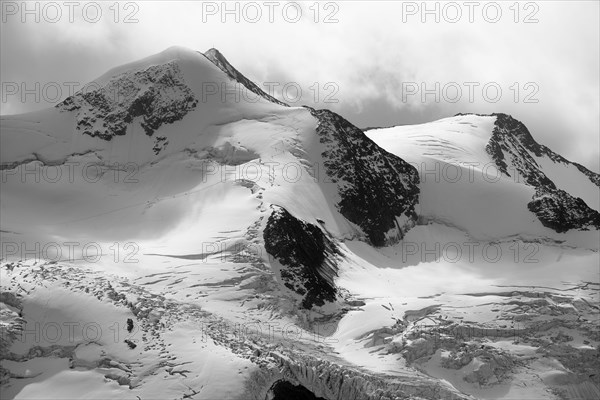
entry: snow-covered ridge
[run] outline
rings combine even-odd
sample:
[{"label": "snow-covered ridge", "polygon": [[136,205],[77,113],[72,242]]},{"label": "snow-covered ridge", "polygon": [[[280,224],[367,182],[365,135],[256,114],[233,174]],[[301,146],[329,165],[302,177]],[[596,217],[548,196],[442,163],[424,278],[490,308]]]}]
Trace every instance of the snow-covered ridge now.
[{"label": "snow-covered ridge", "polygon": [[290,106],[278,100],[261,89],[253,82],[247,78],[227,61],[223,54],[213,47],[203,54],[205,56],[225,73],[232,79],[238,82],[254,93],[270,101],[279,105],[288,107]]},{"label": "snow-covered ridge", "polygon": [[[592,184],[600,188],[600,175],[593,173],[581,165],[572,163],[544,146],[540,146],[533,138],[524,124],[508,115],[504,114],[493,114],[496,118],[494,130],[486,149],[502,173],[510,177],[507,161],[516,174],[520,176],[526,184],[534,187],[536,191],[534,198],[528,205],[528,209],[536,214],[544,226],[548,227],[560,233],[573,229],[586,230],[591,229],[600,229],[600,213],[585,203],[585,201],[559,188],[544,172],[543,168],[537,163],[535,158],[539,159],[545,157],[556,163],[574,167],[581,172],[584,178],[588,178]],[[591,204],[593,208],[599,204]]]},{"label": "snow-covered ridge", "polygon": [[407,161],[418,169],[421,177],[420,216],[427,221],[439,221],[464,230],[475,237],[500,238],[519,237],[523,238],[544,237],[563,242],[567,231],[587,231],[600,229],[600,196],[598,188],[598,175],[575,163],[569,161],[536,142],[523,123],[505,114],[480,115],[472,114],[459,114],[455,116],[426,124],[367,130],[366,134],[382,147]]}]

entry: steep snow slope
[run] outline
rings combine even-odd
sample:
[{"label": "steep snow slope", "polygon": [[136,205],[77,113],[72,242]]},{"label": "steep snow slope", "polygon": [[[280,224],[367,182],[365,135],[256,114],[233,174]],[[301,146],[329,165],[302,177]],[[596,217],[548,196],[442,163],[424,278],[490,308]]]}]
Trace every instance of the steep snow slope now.
[{"label": "steep snow slope", "polygon": [[[212,48],[203,54],[210,60],[232,79],[238,82],[250,91],[257,95],[270,101],[283,106],[287,106],[287,105],[266,93],[229,63],[222,53],[220,53],[216,48]],[[251,101],[254,101],[254,96]]]},{"label": "steep snow slope", "polygon": [[[367,135],[382,147],[406,160],[418,169],[421,177],[420,215],[425,219],[443,223],[459,228],[480,239],[498,239],[516,237],[527,239],[546,238],[569,243],[579,240],[583,246],[594,246],[586,238],[593,237],[600,226],[600,210],[599,176],[580,165],[572,163],[534,141],[524,125],[507,115],[498,114],[489,116],[471,115],[460,115],[426,124],[368,130]],[[585,234],[591,229],[593,234]]]},{"label": "steep snow slope", "polygon": [[[58,368],[35,357],[39,348],[43,358],[52,353],[62,360],[79,359],[71,353],[90,341],[83,335],[55,347],[19,332],[34,329],[39,324],[83,321],[84,309],[64,309],[64,315],[50,314],[41,319],[45,304],[79,303],[79,295],[117,303],[115,311],[104,311],[92,302],[85,307],[103,332],[122,329],[128,311],[140,330],[139,336],[113,342],[98,339],[97,350],[84,365],[75,360],[74,369],[101,373],[89,377],[92,396],[124,396],[121,388],[111,387],[114,392],[102,392],[102,376],[139,392],[142,399],[153,393],[165,398],[198,395],[248,398],[249,375],[256,371],[243,360],[259,351],[264,379],[283,378],[277,360],[268,351],[272,337],[257,347],[236,344],[236,324],[254,321],[308,328],[316,314],[337,315],[345,297],[333,282],[337,269],[334,246],[318,246],[312,258],[297,257],[307,251],[303,239],[314,236],[327,243],[346,238],[358,238],[367,242],[397,241],[415,220],[416,172],[401,160],[378,148],[356,128],[335,114],[302,108],[285,107],[267,98],[249,100],[239,92],[254,86],[215,52],[205,54],[173,47],[160,54],[109,71],[86,90],[79,92],[54,108],[35,113],[2,118],[2,154],[1,229],[4,289],[27,302],[44,279],[54,282],[47,290],[46,302],[34,302],[30,309],[17,299],[7,315],[9,337],[3,370],[3,384],[10,383],[11,396],[37,396],[55,385],[75,379],[68,370],[56,381],[45,377],[42,384],[14,385],[22,365],[32,364],[35,376],[51,376]],[[216,357],[215,353],[242,350],[243,356],[225,355],[222,370],[216,366],[212,379],[203,362],[189,361],[188,346],[164,329],[182,329],[218,341],[219,349],[197,350],[197,358]],[[268,235],[281,229],[275,217],[280,212],[296,231],[288,236]],[[360,389],[324,388],[318,390],[354,390],[359,397],[389,383],[384,379]],[[283,343],[274,345],[279,358],[297,343],[287,340],[280,327]],[[180,320],[167,322],[170,301],[181,305]],[[184,367],[179,374],[175,366],[189,363],[197,379],[187,382]],[[171,388],[159,382],[164,374],[184,379]],[[374,177],[383,171],[373,189],[354,177]],[[94,290],[84,271],[94,271],[100,289]],[[320,360],[309,353],[297,373]],[[206,333],[201,324],[222,323],[223,327]],[[336,362],[332,367],[340,377],[349,372]],[[363,373],[356,381],[375,382],[375,376]],[[82,396],[76,386],[59,395]],[[140,355],[139,348],[159,348],[156,353]],[[254,388],[264,395],[273,382]],[[319,353],[315,338],[307,346]],[[25,282],[32,272],[36,277],[29,287]],[[221,382],[235,379],[237,384],[222,386]],[[103,370],[107,363],[122,371]],[[285,379],[299,383],[295,373]],[[345,131],[352,134],[351,142],[344,138]],[[351,174],[334,174],[339,169]],[[160,350],[172,345],[173,351]]]},{"label": "steep snow slope", "polygon": [[[327,111],[284,107],[267,99],[234,101],[204,90],[214,86],[228,93],[237,93],[250,83],[220,56],[217,68],[207,55],[180,48],[172,48],[157,55],[113,70],[96,80],[96,89],[77,93],[51,110],[2,118],[2,257],[6,260],[30,259],[82,265],[137,280],[184,300],[188,296],[221,315],[233,317],[245,309],[236,302],[258,293],[258,304],[265,303],[278,313],[306,319],[301,309],[337,314],[345,298],[333,281],[338,267],[334,246],[306,247],[303,238],[315,236],[328,243],[352,237],[379,245],[398,241],[415,221],[416,172],[403,161],[382,150],[341,117]],[[299,227],[294,236],[267,235],[281,230],[273,216],[281,210],[289,226]],[[297,255],[317,250],[322,253],[306,258]],[[184,266],[188,279],[182,280],[177,269]],[[238,283],[248,287],[239,293]]]},{"label": "steep snow slope", "polygon": [[[323,123],[310,115],[312,111],[302,108],[285,108],[264,99],[233,101],[222,93],[238,93],[241,86],[209,61],[210,57],[180,48],[172,48],[160,54],[113,70],[96,80],[97,90],[79,92],[54,108],[37,113],[2,118],[3,169],[8,170],[37,160],[45,165],[63,164],[71,157],[80,157],[109,166],[143,168],[152,166],[171,156],[183,155],[190,159],[217,163],[222,176],[227,175],[225,166],[238,166],[253,161],[250,170],[261,175],[264,170],[275,169],[272,174],[279,180],[273,186],[285,185],[297,175],[315,174],[326,165],[331,169],[353,171],[360,167],[362,176],[376,168],[368,157],[376,157],[391,174],[375,193],[358,182],[348,182],[349,176],[329,183],[325,171],[313,179],[318,186],[317,192],[327,192],[328,200],[337,200],[342,214],[365,230],[371,240],[381,244],[388,231],[396,231],[395,235],[401,236],[394,219],[404,217],[409,221],[413,218],[412,205],[416,194],[414,182],[416,176],[411,168],[378,148],[367,156],[357,153],[363,142],[373,148],[373,144],[357,130],[353,142],[341,143],[338,147],[347,153],[341,160],[332,152],[322,156],[322,143],[339,143],[341,137],[334,126],[316,136],[315,128]],[[391,211],[382,217],[383,221],[365,221],[340,202],[357,193],[367,192],[365,202],[381,197],[382,205],[390,194],[399,194],[404,203],[393,205]],[[220,92],[212,96],[206,89],[214,84]],[[332,233],[345,234],[354,229],[342,227]],[[226,59],[217,57],[218,64],[227,72],[233,69],[222,66]],[[251,84],[240,74],[232,74],[244,84]],[[200,172],[215,174],[214,165]],[[352,163],[349,157],[363,157],[360,163]],[[378,229],[370,228],[371,224],[379,224]],[[328,209],[322,203],[318,209]],[[319,213],[310,211],[312,218]],[[362,204],[363,211],[369,206]]]},{"label": "steep snow slope", "polygon": [[447,382],[460,391],[478,398],[596,398],[600,393],[600,386],[593,371],[598,368],[598,323],[600,276],[598,213],[598,175],[536,143],[524,125],[506,114],[460,115],[426,124],[368,130],[366,134],[382,147],[406,160],[418,170],[420,175],[419,222],[399,243],[376,251],[359,243],[346,242],[349,266],[340,266],[341,275],[337,283],[366,302],[361,311],[351,311],[339,322],[336,349],[348,359],[376,371],[400,371],[411,367]]},{"label": "steep snow slope", "polygon": [[[330,399],[435,398],[558,398],[561,390],[593,396],[599,389],[590,377],[599,342],[593,320],[598,316],[598,231],[586,221],[563,233],[544,225],[528,207],[534,197],[560,199],[560,188],[590,205],[598,191],[584,182],[599,182],[596,175],[529,141],[521,126],[509,120],[499,127],[511,132],[494,138],[498,118],[491,116],[460,116],[425,125],[368,131],[368,137],[340,116],[327,110],[289,107],[265,94],[213,48],[205,54],[177,47],[159,54],[109,71],[91,86],[52,109],[2,118],[0,138],[2,173],[0,236],[2,247],[0,313],[2,346],[0,372],[3,393],[16,398],[44,397],[49,391],[62,398],[270,398],[288,383],[303,386],[319,397]],[[505,339],[514,336],[514,324],[520,327],[520,346]],[[471,338],[456,333],[465,329],[480,329]],[[494,174],[505,162],[508,174]],[[55,341],[56,324],[62,329],[60,339]]]},{"label": "steep snow slope", "polygon": [[[203,55],[186,49],[174,47],[156,55],[112,70],[95,80],[86,88],[70,97],[54,108],[31,114],[3,118],[3,142],[2,163],[8,163],[36,159],[51,163],[62,162],[68,155],[93,151],[98,152],[105,162],[112,162],[145,164],[162,156],[180,152],[199,138],[207,140],[202,145],[209,143],[215,137],[204,133],[206,128],[244,119],[251,119],[267,115],[280,107],[261,98],[252,103],[246,101],[232,102],[222,99],[223,91],[240,91],[226,75]],[[159,139],[164,136],[155,131],[164,126],[169,127],[168,144]],[[210,95],[215,86],[219,92]],[[38,128],[43,125],[43,132]]]}]

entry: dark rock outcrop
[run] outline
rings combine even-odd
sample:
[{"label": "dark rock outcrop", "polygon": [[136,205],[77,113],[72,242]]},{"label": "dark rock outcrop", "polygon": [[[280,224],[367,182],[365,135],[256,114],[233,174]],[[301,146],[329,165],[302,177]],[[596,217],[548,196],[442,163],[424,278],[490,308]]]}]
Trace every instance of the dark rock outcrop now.
[{"label": "dark rock outcrop", "polygon": [[321,306],[327,301],[335,301],[337,292],[332,278],[337,274],[337,268],[334,264],[332,254],[335,250],[333,245],[319,227],[297,219],[284,209],[274,206],[274,210],[268,220],[263,235],[266,252],[282,263],[281,278],[286,287],[304,297],[301,304],[304,309],[311,309],[314,305]]},{"label": "dark rock outcrop", "polygon": [[580,198],[575,198],[563,190],[558,189],[554,190],[548,190],[544,188],[538,188],[532,201],[528,204],[528,208],[531,212],[535,213],[544,226],[548,227],[560,233],[573,229],[587,230],[588,228],[600,229],[600,213],[592,209]]},{"label": "dark rock outcrop", "polygon": [[[382,246],[401,239],[406,231],[416,223],[417,217],[415,206],[418,201],[419,190],[418,186],[419,178],[417,170],[405,161],[379,147],[358,128],[337,114],[328,110],[317,110],[307,107],[313,116],[318,119],[317,133],[324,150],[322,154],[325,170],[333,182],[337,183],[341,201],[336,205],[343,216],[360,227],[374,246]],[[399,226],[399,219],[403,225]]]},{"label": "dark rock outcrop", "polygon": [[133,123],[135,118],[140,118],[140,124],[146,134],[150,136],[163,125],[169,124],[181,120],[187,113],[195,108],[198,102],[192,91],[186,84],[176,62],[152,66],[143,71],[127,72],[113,78],[105,86],[96,88],[92,90],[91,86],[74,94],[56,106],[62,111],[76,111],[76,130],[84,134],[110,141],[114,136],[121,136],[126,134],[129,125]]},{"label": "dark rock outcrop", "polygon": [[535,188],[535,194],[532,200],[528,205],[528,209],[536,215],[543,225],[560,233],[573,229],[586,230],[591,229],[600,229],[600,213],[587,205],[584,200],[575,197],[557,187],[555,183],[545,175],[534,157],[547,157],[555,162],[574,166],[586,176],[591,182],[600,187],[600,175],[594,173],[579,164],[573,163],[544,146],[537,143],[523,123],[505,114],[492,114],[496,119],[494,129],[486,150],[502,173],[508,176],[515,173],[526,184]]},{"label": "dark rock outcrop", "polygon": [[227,59],[217,49],[213,48],[202,54],[220,69],[229,77],[233,80],[241,84],[249,90],[259,96],[264,98],[269,101],[286,107],[290,106],[278,100],[261,89],[253,82],[247,78],[227,61]]}]

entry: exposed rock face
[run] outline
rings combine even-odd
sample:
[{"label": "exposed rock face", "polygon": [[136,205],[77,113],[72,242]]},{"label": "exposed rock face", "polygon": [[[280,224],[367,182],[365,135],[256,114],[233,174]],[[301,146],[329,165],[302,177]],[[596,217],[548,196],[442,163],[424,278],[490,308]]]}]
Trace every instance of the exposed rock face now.
[{"label": "exposed rock face", "polygon": [[537,188],[535,197],[528,205],[528,209],[536,214],[544,226],[548,227],[560,233],[573,229],[587,230],[591,228],[596,229],[600,229],[600,213],[592,209],[580,198],[575,198],[568,193],[560,189],[550,190],[543,188]]},{"label": "exposed rock face", "polygon": [[303,297],[302,308],[311,309],[313,305],[322,306],[327,301],[334,301],[336,297],[336,289],[332,278],[337,274],[337,267],[332,261],[333,245],[319,227],[300,220],[294,217],[283,208],[274,207],[274,211],[269,218],[263,234],[266,251],[280,262],[284,267],[281,271],[281,278],[285,286]]},{"label": "exposed rock face", "polygon": [[227,59],[217,49],[213,48],[202,54],[207,58],[232,79],[238,82],[255,94],[262,97],[271,102],[287,107],[290,106],[278,100],[261,89],[253,82],[247,78],[227,61]]},{"label": "exposed rock face", "polygon": [[511,131],[519,140],[523,147],[538,157],[546,156],[555,162],[574,166],[594,183],[598,186],[600,186],[600,175],[592,172],[583,166],[577,163],[569,161],[560,155],[554,152],[546,146],[538,144],[533,138],[524,124],[508,115],[504,114],[494,114],[497,118],[496,122],[497,126],[500,125]]},{"label": "exposed rock face", "polygon": [[[93,90],[89,88],[80,91],[66,99],[55,107],[63,111],[76,111],[76,129],[81,133],[106,140],[110,140],[115,136],[125,135],[128,127],[136,118],[140,117],[140,123],[146,134],[150,136],[161,126],[181,120],[187,113],[195,108],[198,102],[190,88],[186,85],[178,65],[174,62],[161,65],[152,66],[143,71],[127,72],[117,76],[104,86]],[[157,143],[158,146],[164,146],[164,143]]]},{"label": "exposed rock face", "polygon": [[532,200],[528,205],[528,209],[536,215],[543,225],[560,233],[573,229],[587,230],[591,229],[600,229],[600,213],[590,207],[580,198],[576,198],[563,190],[559,189],[542,171],[531,154],[538,157],[546,156],[555,162],[572,165],[584,174],[596,185],[600,187],[600,175],[594,173],[579,164],[572,163],[534,140],[524,124],[508,115],[504,114],[493,114],[496,118],[494,131],[486,149],[501,172],[508,176],[512,173],[517,174],[523,179],[524,183],[535,188],[536,192]]},{"label": "exposed rock face", "polygon": [[401,239],[406,231],[416,223],[417,217],[415,210],[419,193],[418,185],[419,179],[417,170],[405,161],[379,147],[359,129],[337,114],[328,110],[317,110],[307,107],[313,116],[320,120],[316,131],[324,148],[323,155],[326,172],[338,186],[338,191],[341,199],[337,205],[340,212],[345,218],[361,227],[373,245],[382,246]]}]

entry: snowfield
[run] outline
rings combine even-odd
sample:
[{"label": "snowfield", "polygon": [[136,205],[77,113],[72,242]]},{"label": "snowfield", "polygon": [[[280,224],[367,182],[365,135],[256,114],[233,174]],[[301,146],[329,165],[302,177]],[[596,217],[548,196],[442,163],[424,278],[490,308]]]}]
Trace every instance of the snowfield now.
[{"label": "snowfield", "polygon": [[[117,68],[95,80],[103,89],[70,97],[56,107],[34,113],[1,117],[1,153],[0,380],[3,399],[66,398],[179,399],[283,399],[292,395],[288,384],[304,387],[306,399],[590,399],[600,397],[599,270],[600,176],[536,143],[519,122],[506,115],[460,115],[425,124],[360,131],[335,113],[282,104],[259,90],[214,49],[205,54],[178,47]],[[254,91],[253,102],[240,92]]]}]

